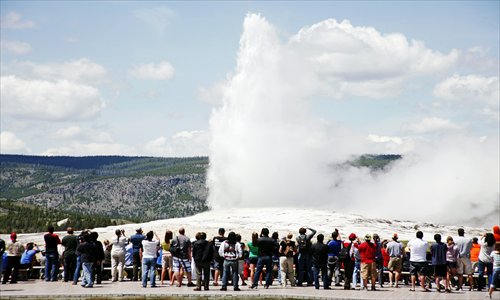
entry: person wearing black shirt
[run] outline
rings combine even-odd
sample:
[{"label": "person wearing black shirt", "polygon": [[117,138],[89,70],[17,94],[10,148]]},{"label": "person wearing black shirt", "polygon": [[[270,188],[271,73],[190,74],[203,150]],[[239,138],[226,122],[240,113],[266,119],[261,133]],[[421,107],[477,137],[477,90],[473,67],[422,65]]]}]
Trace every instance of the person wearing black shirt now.
[{"label": "person wearing black shirt", "polygon": [[262,272],[264,265],[266,268],[266,273],[265,288],[268,288],[272,281],[272,257],[276,250],[276,241],[269,237],[269,229],[263,228],[261,231],[261,237],[257,241],[257,245],[259,248],[259,255],[257,265],[257,269],[254,276],[253,284],[249,287],[253,289],[256,288],[259,277]]},{"label": "person wearing black shirt", "polygon": [[68,235],[62,239],[62,244],[65,249],[63,253],[64,261],[64,282],[71,281],[75,272],[77,262],[76,249],[78,245],[78,238],[74,234],[73,228],[69,227],[67,230]]},{"label": "person wearing black shirt", "polygon": [[317,242],[311,246],[312,264],[313,275],[314,279],[314,285],[316,289],[319,289],[319,272],[321,272],[323,283],[324,289],[330,289],[330,284],[327,269],[328,255],[329,249],[327,245],[323,243],[324,239],[324,235],[320,234],[317,237]]}]

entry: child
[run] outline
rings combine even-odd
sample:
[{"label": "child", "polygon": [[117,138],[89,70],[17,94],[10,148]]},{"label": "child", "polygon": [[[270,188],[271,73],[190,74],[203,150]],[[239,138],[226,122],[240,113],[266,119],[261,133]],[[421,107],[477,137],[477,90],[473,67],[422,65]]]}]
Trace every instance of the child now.
[{"label": "child", "polygon": [[489,297],[491,298],[492,294],[495,289],[495,283],[499,280],[500,276],[500,242],[496,242],[494,250],[491,254],[491,256],[493,260],[493,274],[491,284],[489,290]]}]

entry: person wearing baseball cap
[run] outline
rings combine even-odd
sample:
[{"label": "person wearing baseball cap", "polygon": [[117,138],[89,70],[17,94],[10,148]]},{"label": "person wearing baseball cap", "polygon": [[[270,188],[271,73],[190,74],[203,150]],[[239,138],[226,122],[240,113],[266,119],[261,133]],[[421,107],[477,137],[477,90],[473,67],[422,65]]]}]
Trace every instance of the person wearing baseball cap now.
[{"label": "person wearing baseball cap", "polygon": [[366,234],[364,238],[365,242],[362,243],[358,248],[361,258],[361,274],[363,282],[363,286],[362,290],[367,290],[368,279],[371,278],[371,290],[375,292],[375,285],[377,277],[377,271],[376,267],[375,258],[377,247],[374,243],[371,242],[372,237],[370,234]]},{"label": "person wearing baseball cap", "polygon": [[10,283],[13,284],[17,283],[17,280],[19,269],[21,257],[25,249],[23,245],[17,239],[17,234],[13,231],[10,236],[11,241],[7,245],[6,249],[8,254],[7,258],[7,262],[3,279],[1,284],[6,284],[10,276]]},{"label": "person wearing baseball cap", "polygon": [[387,248],[386,250],[390,257],[388,265],[389,275],[389,281],[392,288],[394,285],[397,289],[399,286],[399,282],[401,274],[402,266],[402,261],[404,252],[403,251],[403,246],[398,240],[398,236],[395,232],[392,237],[392,241],[387,244]]}]

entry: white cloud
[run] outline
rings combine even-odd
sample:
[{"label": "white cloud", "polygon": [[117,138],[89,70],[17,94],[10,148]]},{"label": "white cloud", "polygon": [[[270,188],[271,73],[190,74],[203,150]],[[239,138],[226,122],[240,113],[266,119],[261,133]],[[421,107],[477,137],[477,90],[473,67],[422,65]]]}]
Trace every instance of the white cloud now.
[{"label": "white cloud", "polygon": [[74,44],[78,43],[81,41],[77,38],[72,36],[69,36],[64,39],[67,43]]},{"label": "white cloud", "polygon": [[157,80],[168,80],[172,78],[174,74],[174,67],[167,61],[162,61],[157,64],[152,63],[139,65],[128,72],[133,76],[140,79]]},{"label": "white cloud", "polygon": [[318,71],[342,78],[356,80],[368,80],[399,77],[404,75],[427,74],[445,70],[456,62],[458,55],[458,50],[453,50],[447,55],[427,48],[423,42],[414,40],[409,42],[405,36],[399,33],[383,34],[371,27],[356,27],[346,20],[339,23],[334,19],[329,19],[301,29],[290,41],[291,46],[298,49],[314,64]]},{"label": "white cloud", "polygon": [[55,156],[62,155],[78,156],[91,155],[120,155],[131,156],[138,155],[136,150],[132,147],[125,145],[117,143],[87,143],[75,142],[67,146],[50,148],[41,153],[41,155]]},{"label": "white cloud", "polygon": [[445,71],[456,63],[460,51],[453,49],[447,55],[427,48],[423,42],[414,40],[409,41],[403,34],[397,33],[384,34],[371,27],[365,27],[353,26],[349,21],[345,20],[339,23],[334,19],[329,19],[307,27],[303,27],[296,35],[291,37],[288,46],[307,60],[320,78],[328,81],[328,85],[333,86],[335,97],[343,97],[349,94],[372,98],[381,98],[393,96],[400,93],[408,79]]},{"label": "white cloud", "polygon": [[420,122],[416,123],[408,124],[405,129],[416,134],[423,134],[433,132],[439,132],[444,131],[461,129],[463,127],[454,123],[449,120],[436,117],[429,117],[421,120]]},{"label": "white cloud", "polygon": [[32,51],[32,48],[30,44],[25,42],[17,41],[2,40],[0,46],[1,50],[4,51],[12,53],[16,55],[19,55],[26,54]]},{"label": "white cloud", "polygon": [[469,103],[481,103],[498,109],[500,96],[500,90],[499,77],[494,76],[490,77],[486,77],[478,75],[473,75],[461,76],[456,74],[438,83],[433,90],[435,96],[445,100]]},{"label": "white cloud", "polygon": [[56,121],[79,120],[86,120],[96,118],[105,105],[98,90],[94,87],[65,80],[58,80],[54,82],[45,80],[27,80],[14,76],[2,76],[0,86],[2,112],[10,115],[37,120]]},{"label": "white cloud", "polygon": [[224,94],[227,87],[227,81],[221,81],[209,88],[201,87],[198,90],[198,98],[207,103],[214,105],[221,105]]},{"label": "white cloud", "polygon": [[108,72],[106,68],[86,58],[82,58],[61,63],[37,63],[29,61],[14,62],[9,64],[2,64],[2,74],[16,75],[23,78],[38,79],[53,81],[54,80],[65,80],[90,84],[105,83]]},{"label": "white cloud", "polygon": [[5,154],[17,154],[28,153],[32,151],[27,147],[27,146],[24,141],[20,139],[13,133],[9,131],[2,131],[0,134],[0,153]]},{"label": "white cloud", "polygon": [[23,20],[23,19],[22,15],[14,12],[11,12],[2,18],[1,23],[1,28],[10,29],[23,29],[34,28],[36,23],[30,20]]},{"label": "white cloud", "polygon": [[144,147],[144,152],[148,155],[168,157],[204,156],[208,155],[208,151],[209,137],[207,131],[183,131],[178,133],[177,133],[170,138],[162,137],[157,138],[146,143]]}]

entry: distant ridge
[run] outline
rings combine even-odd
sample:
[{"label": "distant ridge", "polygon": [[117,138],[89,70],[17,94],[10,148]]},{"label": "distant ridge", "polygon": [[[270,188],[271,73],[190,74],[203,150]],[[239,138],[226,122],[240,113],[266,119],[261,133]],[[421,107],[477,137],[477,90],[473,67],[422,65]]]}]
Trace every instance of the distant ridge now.
[{"label": "distant ridge", "polygon": [[176,160],[179,158],[165,158],[142,156],[83,156],[79,157],[75,156],[42,156],[22,155],[0,154],[0,163],[7,163],[26,164],[41,165],[54,166],[75,169],[99,169],[105,166],[114,164],[147,159]]}]

